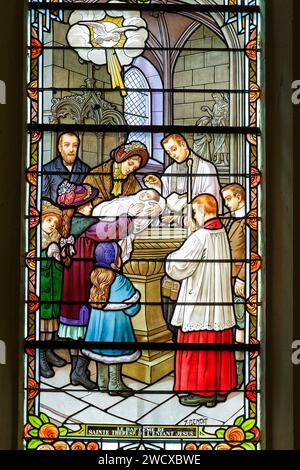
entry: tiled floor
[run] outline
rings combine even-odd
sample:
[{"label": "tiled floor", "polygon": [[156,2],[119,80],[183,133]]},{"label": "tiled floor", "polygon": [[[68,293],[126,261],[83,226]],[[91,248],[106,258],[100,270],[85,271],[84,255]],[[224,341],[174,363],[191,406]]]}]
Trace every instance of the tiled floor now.
[{"label": "tiled floor", "polygon": [[[197,407],[188,407],[180,404],[177,396],[172,392],[173,384],[173,374],[168,375],[153,385],[147,385],[125,377],[124,382],[138,393],[128,398],[123,398],[119,396],[111,396],[104,392],[96,391],[89,391],[79,386],[72,386],[69,379],[70,365],[68,364],[64,368],[56,369],[54,378],[48,379],[42,379],[40,399],[41,411],[51,417],[53,421],[59,424],[77,425],[81,423],[112,424],[170,425],[178,425],[191,424],[193,419],[199,424],[204,424],[210,431],[225,424],[232,424],[237,416],[244,414],[244,394],[243,390],[231,393],[225,403],[219,403],[215,408]],[[95,368],[91,362],[91,379],[96,380]]]}]

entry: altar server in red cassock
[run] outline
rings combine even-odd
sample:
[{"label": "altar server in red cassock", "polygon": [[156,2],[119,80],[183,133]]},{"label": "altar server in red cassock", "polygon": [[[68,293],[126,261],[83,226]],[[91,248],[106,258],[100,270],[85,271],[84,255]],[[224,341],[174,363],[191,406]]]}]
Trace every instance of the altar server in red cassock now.
[{"label": "altar server in red cassock", "polygon": [[[214,196],[207,194],[203,194],[193,199],[193,213],[196,224],[194,232],[179,249],[168,256],[166,264],[166,273],[175,280],[181,281],[181,286],[177,303],[171,323],[179,328],[177,339],[178,343],[232,345],[233,341],[233,329],[236,323],[232,301],[231,258],[229,243],[226,232],[218,216],[218,205]],[[236,386],[236,372],[234,352],[229,350],[189,350],[176,351],[175,378],[174,391],[190,391],[189,395],[179,397],[181,404],[188,406],[201,406],[214,407],[218,402],[225,401],[227,396]]]}]

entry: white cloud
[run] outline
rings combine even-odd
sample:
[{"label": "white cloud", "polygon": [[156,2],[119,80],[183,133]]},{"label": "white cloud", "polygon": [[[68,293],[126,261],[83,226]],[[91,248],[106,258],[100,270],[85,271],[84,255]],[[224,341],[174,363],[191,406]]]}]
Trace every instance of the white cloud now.
[{"label": "white cloud", "polygon": [[[90,30],[88,24],[78,24],[82,22],[96,22],[104,19],[106,15],[114,18],[123,17],[122,27],[131,27],[136,29],[129,29],[122,32],[126,35],[126,40],[122,48],[117,46],[115,50],[120,63],[122,66],[130,64],[134,58],[142,54],[148,35],[146,22],[141,17],[139,11],[108,11],[77,10],[70,15],[69,22],[71,26],[67,34],[67,40],[71,47],[74,48],[81,59],[92,62],[97,65],[102,65],[106,63],[107,59],[104,47],[114,48],[118,41],[112,40],[109,34],[117,30],[117,24],[115,28],[109,20],[102,23],[104,26],[104,34],[108,34],[107,39],[99,39],[100,45],[95,45],[96,39],[92,45]],[[95,34],[95,38],[100,37]],[[117,4],[122,2],[113,2]],[[125,49],[127,48],[135,48],[133,49]]]}]

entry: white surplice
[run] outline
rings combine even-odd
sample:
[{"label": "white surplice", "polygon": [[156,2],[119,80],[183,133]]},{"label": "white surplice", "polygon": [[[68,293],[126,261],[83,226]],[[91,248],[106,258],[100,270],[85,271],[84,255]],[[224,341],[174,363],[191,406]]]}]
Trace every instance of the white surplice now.
[{"label": "white surplice", "polygon": [[[222,214],[223,210],[223,203],[220,189],[220,185],[216,168],[214,164],[200,157],[192,151],[191,151],[189,156],[193,161],[192,173],[198,175],[192,177],[192,196],[193,198],[201,194],[210,194],[215,197],[218,203],[219,213]],[[162,186],[162,194],[165,198],[171,195],[172,193],[183,194],[187,192],[187,183],[188,179],[187,172],[188,171],[186,162],[180,163],[174,162],[166,168],[162,177],[161,176]]]},{"label": "white surplice", "polygon": [[[166,272],[173,280],[182,281],[176,306],[171,324],[181,328],[183,332],[204,330],[219,331],[232,328],[236,323],[232,302],[231,257],[228,238],[224,228],[212,230],[201,228],[192,234],[179,249],[168,256],[166,262]],[[231,305],[219,305],[226,302]],[[190,305],[181,305],[186,303]]]}]

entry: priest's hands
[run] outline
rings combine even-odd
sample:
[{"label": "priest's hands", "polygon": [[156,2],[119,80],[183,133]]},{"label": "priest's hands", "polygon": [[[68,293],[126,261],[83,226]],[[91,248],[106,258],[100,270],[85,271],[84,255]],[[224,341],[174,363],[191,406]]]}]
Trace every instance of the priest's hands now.
[{"label": "priest's hands", "polygon": [[170,224],[174,222],[175,216],[176,215],[165,215],[167,216],[162,216],[161,221],[162,219],[162,223],[166,224]]}]

